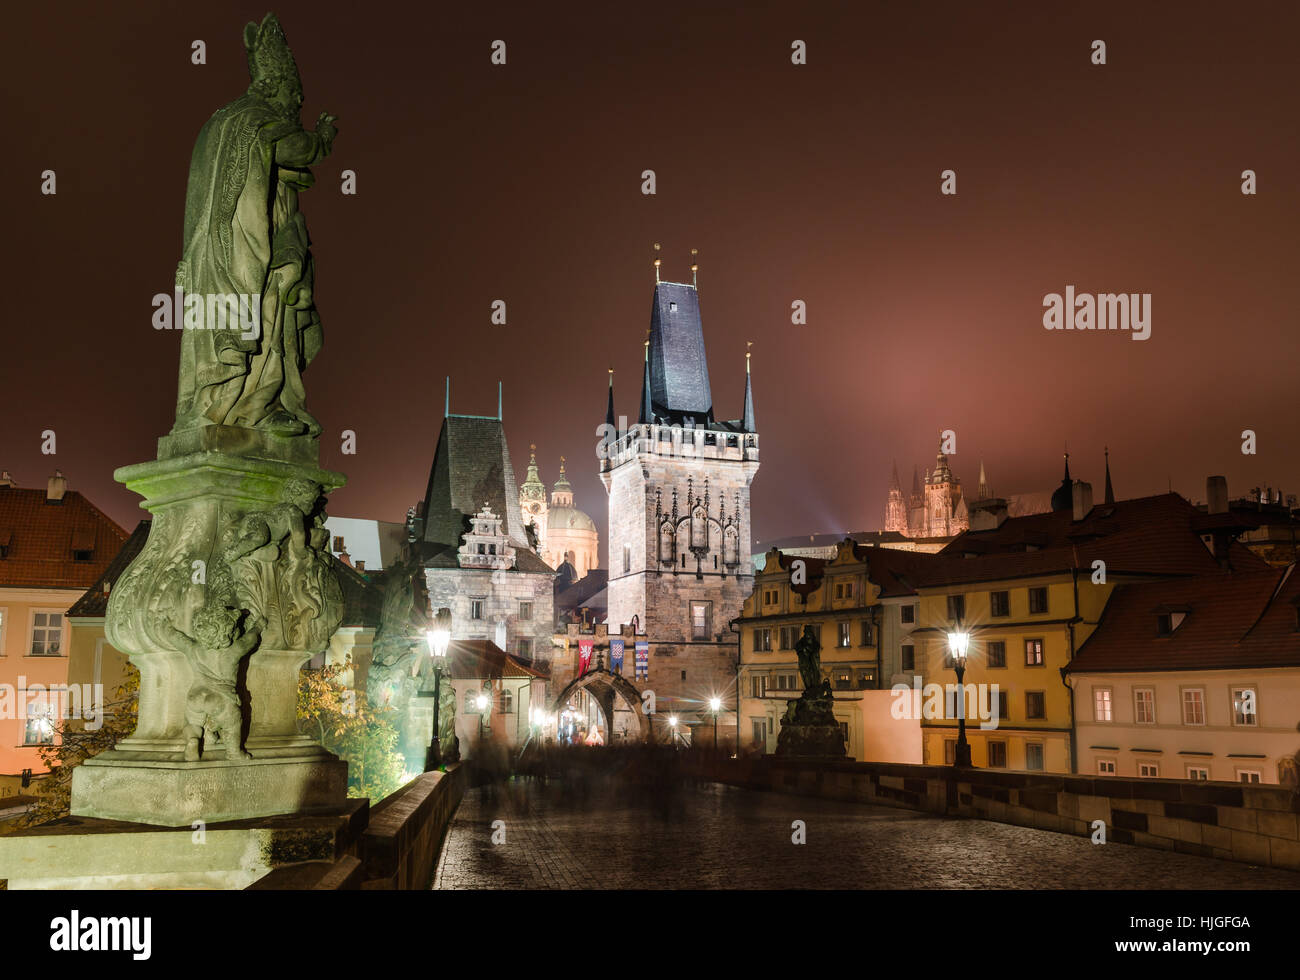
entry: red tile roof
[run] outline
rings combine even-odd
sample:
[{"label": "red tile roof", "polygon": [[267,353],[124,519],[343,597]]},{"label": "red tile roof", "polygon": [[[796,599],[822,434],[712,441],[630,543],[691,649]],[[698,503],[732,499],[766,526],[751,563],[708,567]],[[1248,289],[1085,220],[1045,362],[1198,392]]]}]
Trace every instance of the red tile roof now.
[{"label": "red tile roof", "polygon": [[101,576],[76,602],[67,612],[67,616],[94,618],[105,616],[110,591],[121,575],[144,547],[152,524],[152,520],[142,520],[113,558]]},{"label": "red tile roof", "polygon": [[[100,578],[128,538],[127,533],[77,491],[68,490],[59,503],[47,503],[45,489],[0,486],[0,550],[4,555],[0,560],[0,587],[88,589]],[[89,545],[90,561],[75,561],[73,555],[74,542],[78,547]]]},{"label": "red tile roof", "polygon": [[[1073,673],[1184,670],[1300,666],[1300,633],[1297,629],[1297,605],[1300,601],[1300,577],[1292,567],[1240,573],[1217,572],[1201,576],[1119,586],[1113,591],[1096,630],[1079,649],[1067,669]],[[1158,616],[1162,611],[1185,611],[1185,619],[1167,636],[1158,636]]]},{"label": "red tile roof", "polygon": [[470,679],[521,678],[525,677],[546,678],[550,675],[527,662],[507,653],[490,641],[484,640],[454,640],[449,643],[447,654],[447,665],[443,676],[454,679]]},{"label": "red tile roof", "polygon": [[[1053,574],[1076,568],[1091,570],[1093,560],[1104,560],[1108,575],[1192,575],[1219,571],[1218,563],[1198,532],[1198,518],[1203,519],[1195,507],[1178,494],[1167,494],[1097,505],[1077,523],[1067,510],[1010,519],[994,530],[965,532],[943,549],[925,584],[943,585]],[[1266,568],[1268,564],[1235,541],[1229,550],[1234,570],[1245,572]]]}]

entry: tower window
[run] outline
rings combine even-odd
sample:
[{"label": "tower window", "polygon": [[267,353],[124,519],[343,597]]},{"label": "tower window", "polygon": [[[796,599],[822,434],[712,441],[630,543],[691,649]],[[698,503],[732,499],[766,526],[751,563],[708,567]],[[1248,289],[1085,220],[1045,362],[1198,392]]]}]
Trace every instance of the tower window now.
[{"label": "tower window", "polygon": [[631,561],[630,546],[624,546],[623,553],[623,568],[624,574],[630,573],[631,567]]}]

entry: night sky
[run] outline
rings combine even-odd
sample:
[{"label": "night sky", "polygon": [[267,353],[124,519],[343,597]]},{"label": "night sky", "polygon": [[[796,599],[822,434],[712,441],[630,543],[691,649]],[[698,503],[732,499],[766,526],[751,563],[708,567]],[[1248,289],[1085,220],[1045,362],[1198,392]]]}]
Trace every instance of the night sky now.
[{"label": "night sky", "polygon": [[[276,5],[305,82],[304,125],[325,109],[339,116],[337,143],[300,202],[312,235],[325,348],[306,374],[309,407],[323,423],[322,464],[349,474],[329,512],[399,521],[425,488],[450,373],[453,412],[495,414],[497,380],[504,381],[504,418],[519,481],[534,442],[549,487],[565,454],[577,501],[607,534],[594,452],[612,365],[619,411],[635,420],[653,280],[651,243],[663,243],[664,279],[689,280],[689,248],[700,249],[700,296],[717,416],[740,416],[746,341],[751,348],[762,463],[752,494],[755,539],[880,527],[892,459],[908,484],[913,464],[932,465],[940,429],[958,432],[953,468],[972,492],[982,457],[995,492],[1014,493],[1055,487],[1067,442],[1073,474],[1100,489],[1106,444],[1119,497],[1175,490],[1200,501],[1208,474],[1226,474],[1233,497],[1261,483],[1300,493],[1296,398],[1300,61],[1296,4],[872,4],[832,13],[798,4],[420,4],[398,14],[380,4],[281,2]],[[24,486],[40,486],[55,468],[127,528],[143,515],[111,470],[150,459],[173,421],[179,333],[152,330],[152,296],[172,289],[192,141],[208,116],[247,88],[241,26],[266,12],[262,4],[78,3],[21,4],[6,10],[4,195],[5,361],[0,463]],[[1044,331],[1042,298],[1070,284],[1082,292],[1152,293],[1152,336]],[[41,430],[57,431],[57,458],[40,455]],[[957,171],[957,196],[940,195],[940,171]],[[357,196],[339,193],[342,169],[358,172]],[[1258,432],[1258,456],[1241,455],[1242,429]],[[490,325],[492,300],[508,302],[508,325]],[[792,40],[807,41],[808,65],[790,64]],[[1106,40],[1108,65],[1090,64],[1092,40]],[[40,173],[56,170],[58,195],[40,194]],[[358,455],[340,453],[342,429],[356,430]],[[658,195],[642,196],[640,173],[656,170]],[[808,325],[789,323],[794,299],[808,303]],[[1245,168],[1258,173],[1258,196],[1240,193]],[[192,40],[207,42],[207,65],[190,64]],[[507,65],[490,64],[490,44],[507,41]]]}]

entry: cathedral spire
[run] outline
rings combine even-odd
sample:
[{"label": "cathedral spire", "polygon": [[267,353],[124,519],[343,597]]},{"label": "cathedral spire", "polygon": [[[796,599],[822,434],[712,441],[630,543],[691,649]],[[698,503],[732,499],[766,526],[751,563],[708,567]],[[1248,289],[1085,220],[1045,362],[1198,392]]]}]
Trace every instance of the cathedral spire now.
[{"label": "cathedral spire", "polygon": [[894,460],[892,466],[891,479],[889,489],[901,491],[901,487],[899,479],[896,460]]},{"label": "cathedral spire", "polygon": [[980,463],[979,478],[979,482],[977,490],[977,500],[989,499],[992,495],[989,487],[987,483],[983,460],[981,459]]},{"label": "cathedral spire", "polygon": [[[756,426],[751,384],[750,362],[751,354],[747,349],[746,354],[746,373],[744,407],[742,427],[745,432],[756,432]],[[747,342],[747,347],[752,346],[752,342]]]},{"label": "cathedral spire", "polygon": [[1115,501],[1109,466],[1109,456],[1108,447],[1104,448],[1105,460],[1105,490],[1104,503],[1112,505]]},{"label": "cathedral spire", "polygon": [[614,370],[608,368],[609,378],[608,398],[606,420],[606,425],[612,428],[615,426],[614,401],[613,380]]}]

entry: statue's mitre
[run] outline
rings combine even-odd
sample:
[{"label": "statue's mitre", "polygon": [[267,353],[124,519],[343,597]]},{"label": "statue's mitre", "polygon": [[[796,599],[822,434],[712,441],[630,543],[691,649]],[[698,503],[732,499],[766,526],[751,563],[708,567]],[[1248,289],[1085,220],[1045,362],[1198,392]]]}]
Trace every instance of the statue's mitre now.
[{"label": "statue's mitre", "polygon": [[260,26],[251,22],[244,28],[244,39],[250,75],[254,79],[275,79],[287,77],[298,78],[298,70],[281,25],[273,13],[267,13]]}]

